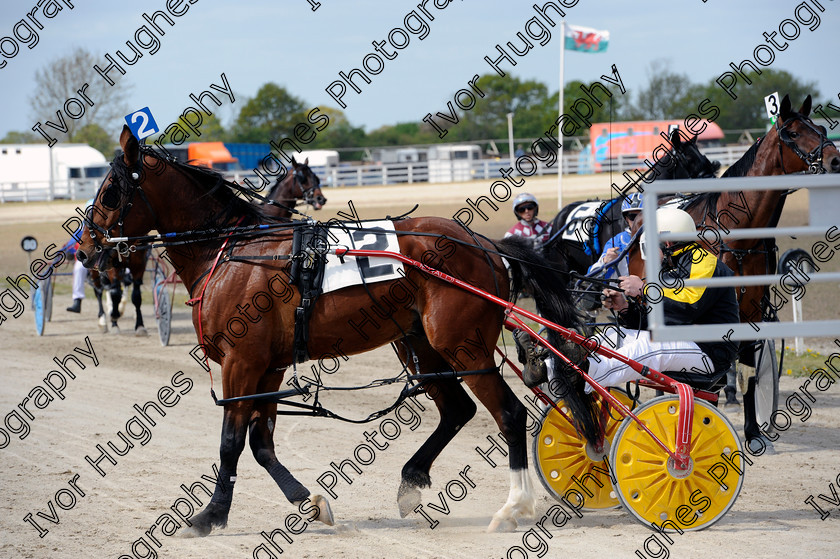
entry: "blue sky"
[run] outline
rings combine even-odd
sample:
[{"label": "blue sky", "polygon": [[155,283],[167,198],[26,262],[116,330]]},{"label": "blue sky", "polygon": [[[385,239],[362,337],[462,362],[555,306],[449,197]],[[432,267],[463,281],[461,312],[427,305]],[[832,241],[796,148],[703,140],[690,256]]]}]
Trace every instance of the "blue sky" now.
[{"label": "blue sky", "polygon": [[[125,79],[134,86],[129,104],[134,108],[149,106],[159,124],[172,122],[190,103],[189,94],[205,90],[225,73],[236,95],[236,109],[265,82],[275,81],[312,106],[337,106],[324,90],[341,72],[361,67],[363,56],[374,51],[371,41],[385,40],[392,27],[404,27],[403,19],[419,2],[322,0],[314,13],[307,0],[246,0],[236,3],[219,0],[197,0],[161,39],[161,50],[127,67]],[[615,63],[629,92],[634,92],[646,83],[650,61],[660,58],[670,59],[672,70],[688,74],[693,81],[706,81],[729,69],[728,62],[752,58],[755,46],[767,43],[761,33],[777,31],[783,19],[793,19],[797,3],[778,0],[654,0],[648,1],[582,0],[567,10],[566,23],[608,30],[611,34],[609,49],[601,54],[566,53],[566,80],[595,80]],[[345,95],[347,119],[369,131],[385,124],[420,120],[428,112],[442,111],[455,91],[466,86],[471,76],[491,71],[483,57],[495,53],[495,44],[514,40],[534,13],[533,1],[501,1],[455,0],[443,10],[433,7],[435,0],[427,0],[426,9],[434,16],[428,36],[421,42],[415,34],[394,60],[386,60],[383,71],[358,95],[351,91]],[[36,122],[27,100],[33,92],[35,70],[79,45],[101,55],[122,49],[144,22],[142,14],[165,8],[167,0],[134,1],[72,0],[74,10],[65,9],[50,20],[37,15],[45,26],[34,49],[25,47],[0,70],[0,137],[10,130],[29,130]],[[840,75],[832,58],[840,25],[840,6],[832,0],[806,0],[807,6],[822,5],[819,27],[813,32],[804,26],[784,52],[777,52],[771,68],[788,70],[801,79],[817,81],[821,99],[840,94]],[[518,77],[543,81],[553,90],[558,89],[559,28],[554,28],[548,45],[537,45],[510,70]],[[3,0],[0,36],[12,36],[12,27],[36,5],[35,0]],[[228,103],[217,113],[227,125],[236,111]]]}]

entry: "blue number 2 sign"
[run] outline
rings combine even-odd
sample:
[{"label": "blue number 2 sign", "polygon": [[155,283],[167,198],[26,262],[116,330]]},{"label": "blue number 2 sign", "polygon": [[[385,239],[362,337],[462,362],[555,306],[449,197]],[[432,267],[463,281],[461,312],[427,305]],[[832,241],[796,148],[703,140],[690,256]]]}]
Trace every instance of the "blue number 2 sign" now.
[{"label": "blue number 2 sign", "polygon": [[140,140],[159,132],[157,125],[148,107],[145,107],[125,116],[125,120],[132,133]]}]

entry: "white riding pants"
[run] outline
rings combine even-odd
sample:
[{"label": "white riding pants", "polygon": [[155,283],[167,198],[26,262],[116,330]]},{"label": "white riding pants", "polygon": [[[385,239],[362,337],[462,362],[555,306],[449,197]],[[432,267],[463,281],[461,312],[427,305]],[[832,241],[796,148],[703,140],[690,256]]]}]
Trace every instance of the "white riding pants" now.
[{"label": "white riding pants", "polygon": [[[616,352],[659,372],[670,371],[687,371],[712,375],[715,369],[710,358],[693,342],[684,341],[652,342],[648,331],[624,329],[626,336],[623,340],[623,344]],[[599,355],[589,357],[589,375],[602,386],[620,386],[627,382],[644,378],[624,363]],[[586,391],[591,392],[591,387],[587,384]]]},{"label": "white riding pants", "polygon": [[73,273],[73,280],[72,295],[73,299],[85,299],[85,283],[87,275],[87,269],[77,259],[74,264]]}]

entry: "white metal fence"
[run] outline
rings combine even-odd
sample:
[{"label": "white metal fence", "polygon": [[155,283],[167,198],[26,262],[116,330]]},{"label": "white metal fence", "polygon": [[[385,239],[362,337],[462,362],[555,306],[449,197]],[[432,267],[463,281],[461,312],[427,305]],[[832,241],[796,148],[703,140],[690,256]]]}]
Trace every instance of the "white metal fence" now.
[{"label": "white metal fence", "polygon": [[102,180],[101,178],[81,178],[79,179],[70,179],[50,181],[8,182],[0,181],[0,202],[14,202],[51,201],[57,199],[66,199],[70,200],[87,199],[93,197]]},{"label": "white metal fence", "polygon": [[[703,234],[705,238],[712,233],[678,233],[657,234],[656,220],[657,196],[679,192],[716,192],[748,190],[785,190],[791,188],[803,188],[809,190],[809,225],[798,227],[765,227],[719,231],[722,240],[772,238],[779,236],[819,236],[828,241],[831,228],[837,229],[840,223],[837,209],[840,205],[840,175],[836,174],[818,176],[798,174],[768,177],[732,178],[702,181],[693,180],[659,181],[645,186],[643,210],[645,242],[649,252],[655,253],[660,241],[675,241],[696,240]],[[658,297],[649,296],[651,306],[649,325],[652,338],[658,341],[688,340],[698,342],[728,340],[736,341],[787,337],[794,335],[805,337],[840,336],[840,320],[818,320],[797,322],[756,323],[759,332],[750,324],[717,324],[677,326],[665,325],[662,299],[652,302]],[[775,287],[778,292],[793,296],[792,289],[819,282],[840,282],[840,272],[819,272],[807,274],[764,275],[698,280],[686,280],[680,283],[680,287],[770,285]],[[661,261],[654,257],[646,259],[646,278],[660,278]],[[818,255],[825,258],[827,250]],[[830,256],[837,257],[833,250]]]},{"label": "white metal fence", "polygon": [[[490,180],[503,177],[500,170],[514,166],[508,157],[476,160],[461,160],[403,163],[346,165],[335,167],[312,167],[326,187],[348,187],[430,182],[435,183],[461,182],[472,180]],[[97,179],[77,179],[57,180],[51,185],[48,181],[26,182],[4,182],[0,176],[0,202],[19,201],[50,201],[56,199],[86,199],[93,196],[101,181]],[[596,167],[589,152],[564,153],[563,164],[563,174],[589,174],[594,172]],[[737,161],[749,146],[726,146],[705,149],[703,153],[711,160],[718,160],[725,167]],[[643,161],[651,154],[620,155],[613,160],[613,171],[620,173],[627,170],[644,167]],[[228,178],[242,184],[244,179],[250,180],[252,184],[261,184],[261,180],[251,172],[229,173]],[[557,162],[550,166],[537,160],[536,176],[557,175]],[[607,171],[606,165],[600,170]]]}]

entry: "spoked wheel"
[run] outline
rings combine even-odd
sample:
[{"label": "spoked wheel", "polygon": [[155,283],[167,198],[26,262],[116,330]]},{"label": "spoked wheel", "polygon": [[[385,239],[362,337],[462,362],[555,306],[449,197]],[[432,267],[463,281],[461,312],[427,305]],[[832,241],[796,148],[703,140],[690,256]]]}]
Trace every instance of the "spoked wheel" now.
[{"label": "spoked wheel", "polygon": [[38,288],[34,290],[33,295],[32,307],[34,311],[36,330],[39,336],[43,336],[45,324],[47,320],[47,314],[50,303],[47,296],[51,295],[50,279],[39,281]]},{"label": "spoked wheel", "polygon": [[53,306],[54,287],[53,276],[49,275],[44,281],[46,285],[45,302],[45,319],[47,322],[51,321]]},{"label": "spoked wheel", "polygon": [[779,389],[778,365],[775,350],[775,340],[762,340],[756,352],[756,369],[754,393],[756,419],[759,425],[767,425],[767,432],[773,432],[771,417],[778,407]]},{"label": "spoked wheel", "polygon": [[[742,488],[744,467],[742,444],[733,426],[723,414],[707,402],[695,399],[689,470],[683,471],[676,470],[672,460],[631,417],[626,418],[618,428],[610,454],[617,482],[616,489],[619,499],[635,519],[649,527],[655,522],[660,527],[665,520],[672,522],[682,530],[701,530],[714,524],[732,507]],[[671,449],[676,448],[676,431],[678,420],[678,397],[669,395],[652,399],[637,410],[636,415],[657,437]],[[669,522],[666,530],[675,531]]]},{"label": "spoked wheel", "polygon": [[[533,442],[533,459],[538,476],[543,486],[558,501],[571,489],[578,491],[585,499],[583,510],[598,510],[618,507],[620,504],[612,486],[610,475],[610,466],[607,461],[613,439],[622,418],[616,411],[611,411],[606,423],[604,448],[599,452],[589,443],[584,443],[579,437],[574,427],[551,406],[543,413],[540,429]],[[611,389],[611,394],[628,407],[632,407],[632,402],[623,392]],[[569,413],[562,400],[557,404],[565,413]],[[581,488],[575,480],[584,485],[588,493]],[[598,483],[593,481],[591,475]]]},{"label": "spoked wheel", "polygon": [[165,288],[165,284],[161,276],[160,278],[156,277],[154,288],[156,305],[155,314],[159,334],[159,338],[162,346],[167,346],[170,338],[171,326],[171,316],[172,310],[170,297]]}]

